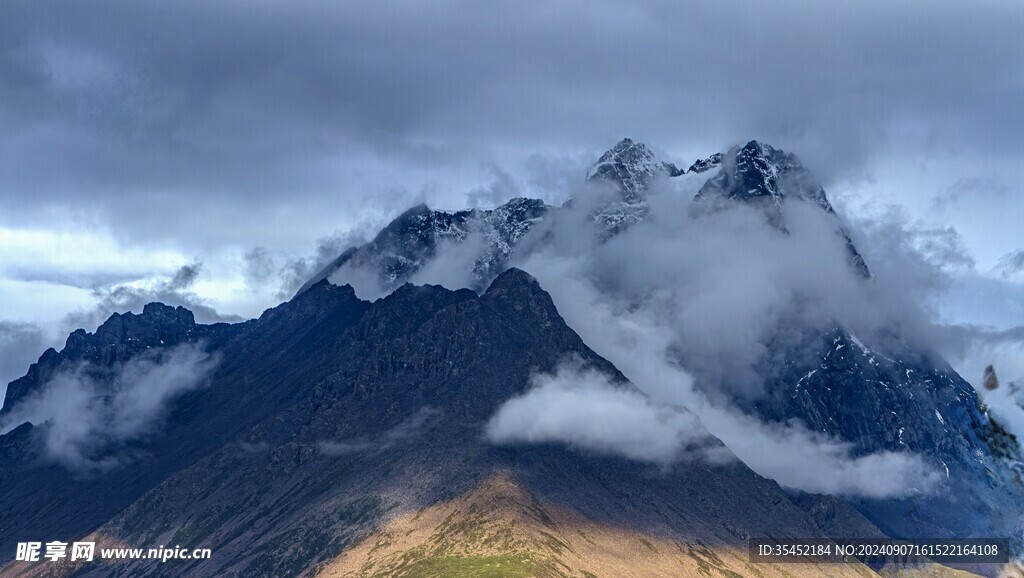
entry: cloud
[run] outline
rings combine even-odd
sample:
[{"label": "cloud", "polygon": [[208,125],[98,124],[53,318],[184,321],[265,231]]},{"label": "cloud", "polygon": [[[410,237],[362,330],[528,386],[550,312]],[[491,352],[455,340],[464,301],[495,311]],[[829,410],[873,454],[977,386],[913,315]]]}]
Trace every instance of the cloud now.
[{"label": "cloud", "polygon": [[959,178],[943,192],[933,197],[931,209],[942,212],[959,207],[963,204],[986,203],[998,203],[1005,200],[1009,193],[1009,187],[1003,182],[991,176],[980,177],[976,176],[965,176]]},{"label": "cloud", "polygon": [[[935,490],[939,481],[934,470],[918,455],[884,452],[855,457],[849,444],[808,430],[799,423],[767,424],[740,411],[720,397],[715,401],[697,387],[693,376],[680,367],[674,356],[676,332],[663,323],[664,318],[656,308],[626,306],[598,290],[586,278],[572,269],[573,263],[563,260],[548,261],[544,268],[538,260],[531,260],[532,271],[551,293],[562,315],[590,346],[613,363],[655,402],[681,405],[696,414],[707,429],[724,443],[741,460],[755,471],[786,486],[810,492],[873,497],[899,496]],[[805,467],[809,462],[817,465],[812,469]]]},{"label": "cloud", "polygon": [[[290,299],[299,289],[304,284],[320,272],[346,249],[365,243],[370,239],[372,234],[382,226],[382,221],[378,218],[367,220],[343,232],[337,232],[319,239],[312,254],[300,257],[289,257],[282,255],[269,255],[265,248],[257,248],[264,262],[261,266],[267,269],[275,268],[275,274],[263,278],[261,282],[268,282],[276,286],[275,296],[280,299]],[[251,251],[246,257],[248,269],[250,259],[254,258]]]},{"label": "cloud", "polygon": [[962,324],[937,326],[936,338],[958,372],[975,387],[982,396],[984,401],[988,404],[988,397],[983,384],[984,369],[990,365],[994,366],[997,372],[1013,380],[1024,381],[1024,327],[1015,327],[1001,330],[982,326]]},{"label": "cloud", "polygon": [[[720,462],[733,454],[755,471],[787,487],[817,493],[874,498],[898,497],[935,491],[942,482],[937,470],[915,454],[889,452],[855,455],[853,445],[807,429],[799,423],[767,424],[728,405],[714,404],[692,384],[694,378],[669,359],[666,342],[672,335],[640,317],[609,310],[609,301],[591,288],[585,290],[577,284],[573,289],[581,310],[590,310],[594,315],[593,323],[581,325],[572,310],[559,309],[586,340],[638,384],[652,392],[652,397],[611,384],[606,376],[571,365],[561,366],[555,374],[535,376],[532,390],[503,404],[487,426],[485,435],[494,443],[563,443],[583,449],[618,455],[641,461],[665,463],[688,458]],[[681,410],[664,405],[666,398],[687,409]],[[715,437],[725,442],[727,449],[715,445]],[[601,336],[592,330],[601,326]]]},{"label": "cloud", "polygon": [[946,226],[931,226],[913,218],[905,208],[895,205],[885,205],[849,218],[852,224],[856,245],[872,255],[873,269],[877,269],[884,280],[899,279],[905,288],[904,293],[915,292],[915,296],[932,298],[948,289],[952,282],[952,273],[959,267],[968,268],[973,267],[973,262],[964,249],[962,240],[955,228]]},{"label": "cloud", "polygon": [[613,384],[604,373],[582,367],[577,363],[564,363],[552,374],[537,374],[532,377],[532,388],[527,392],[504,403],[486,425],[486,439],[497,444],[534,443],[564,443],[579,449],[624,456],[635,460],[665,464],[697,458],[718,463],[732,460],[732,454],[702,426],[696,416],[683,408],[656,404],[642,393],[625,384]]},{"label": "cloud", "polygon": [[203,266],[201,262],[195,261],[175,270],[172,275],[165,277],[151,277],[143,280],[97,287],[90,294],[95,303],[87,308],[74,310],[64,315],[63,319],[37,324],[0,320],[0,400],[5,393],[8,382],[24,375],[30,364],[37,360],[40,354],[48,347],[60,348],[69,333],[78,328],[94,329],[116,312],[140,312],[145,305],[152,302],[162,302],[173,306],[181,305],[191,310],[199,323],[232,322],[242,320],[239,316],[219,313],[210,303],[195,292],[195,286],[200,277]]},{"label": "cloud", "polygon": [[[429,10],[410,4],[353,6],[317,0],[296,7],[260,2],[258,10],[233,2],[214,5],[194,0],[145,8],[119,0],[84,6],[15,0],[6,4],[0,31],[0,121],[8,136],[0,145],[0,227],[22,227],[20,247],[41,246],[34,234],[57,236],[87,221],[110,235],[106,242],[84,235],[55,252],[9,251],[4,275],[69,282],[90,288],[167,273],[187,256],[199,256],[215,280],[236,275],[238,248],[262,247],[291,272],[284,286],[260,285],[261,306],[272,305],[323,264],[309,240],[374,220],[384,222],[418,200],[436,207],[486,206],[512,193],[552,201],[564,199],[599,152],[627,134],[672,152],[681,165],[754,137],[800,152],[826,183],[868,182],[885,200],[928,205],[939,191],[980,264],[1018,245],[1020,199],[980,192],[1021,180],[1020,85],[1006,70],[1019,70],[1024,58],[1016,48],[1020,7],[1007,1],[976,6],[944,0],[921,7],[874,0],[809,7],[796,0],[768,3],[732,0],[693,7],[661,0],[642,3],[569,0],[536,14],[459,0],[447,1]],[[987,223],[994,216],[1003,241],[972,233],[963,221]],[[222,268],[216,257],[227,250],[234,260]],[[36,288],[25,285],[5,293],[30,294]],[[905,186],[890,187],[895,175],[905,178]],[[110,35],[109,26],[138,34]]]},{"label": "cloud", "polygon": [[[950,1],[895,6],[880,0],[809,7],[796,0],[768,4],[734,0],[693,7],[662,0],[643,3],[569,1],[535,14],[464,1],[449,1],[428,10],[413,4],[358,6],[314,0],[299,7],[261,3],[257,11],[233,2],[215,5],[194,0],[145,8],[121,0],[83,7],[68,2],[42,7],[26,0],[9,3],[0,30],[0,99],[7,138],[0,149],[0,188],[8,192],[2,212],[16,218],[44,210],[33,196],[40,189],[60,205],[97,212],[131,238],[176,238],[189,243],[246,241],[250,247],[267,235],[288,243],[304,242],[309,230],[324,231],[357,221],[385,190],[405,189],[406,201],[429,182],[441,207],[463,201],[492,179],[494,165],[513,175],[533,158],[592,152],[627,134],[679,151],[690,161],[738,139],[758,137],[798,150],[825,176],[868,172],[876,156],[906,153],[907,143],[957,170],[962,157],[1018,158],[1022,150],[1018,134],[1020,86],[1004,71],[1020,69],[1022,57],[1015,48],[1020,8],[1011,2],[968,6]],[[107,26],[139,33],[126,36],[108,35]],[[51,26],[58,16],[65,24],[55,37]],[[303,216],[288,207],[307,207]]]},{"label": "cloud", "polygon": [[899,320],[902,330],[918,345],[941,355],[968,381],[980,390],[982,369],[993,362],[1016,375],[1024,375],[1024,288],[1012,279],[991,277],[977,270],[956,229],[948,226],[934,226],[912,218],[906,210],[891,206],[883,206],[850,219],[856,244],[869,257],[871,266],[881,283],[878,292],[883,293],[891,316]]},{"label": "cloud", "polygon": [[962,238],[954,227],[949,226],[929,228],[920,228],[913,232],[918,245],[916,248],[926,259],[933,263],[939,264],[943,268],[958,268],[970,269],[975,266],[975,262],[966,249]]},{"label": "cloud", "polygon": [[144,439],[159,427],[173,400],[185,392],[203,386],[219,360],[195,345],[184,345],[165,351],[154,351],[128,361],[108,371],[86,365],[58,374],[37,392],[19,403],[0,421],[0,433],[6,433],[26,421],[42,428],[46,457],[71,469],[83,471],[96,471],[116,467],[131,457],[130,442]]},{"label": "cloud", "polygon": [[[794,201],[783,208],[789,234],[781,234],[754,208],[744,206],[694,218],[688,206],[699,180],[680,181],[681,189],[670,188],[650,195],[652,219],[602,243],[589,224],[574,214],[559,215],[550,223],[551,243],[521,258],[519,264],[539,277],[545,286],[562,283],[559,272],[585,280],[597,290],[615,299],[603,307],[632,313],[636,321],[672,333],[675,348],[689,370],[699,375],[705,391],[725,390],[734,393],[758,395],[761,383],[759,368],[767,352],[765,345],[782,321],[822,328],[837,320],[860,334],[874,334],[901,310],[883,291],[867,286],[847,264],[846,248],[838,230],[839,223],[815,206]],[[572,291],[590,290],[575,284]],[[568,301],[570,290],[562,296]]]},{"label": "cloud", "polygon": [[[519,248],[512,262],[535,275],[552,296],[560,312],[589,345],[612,362],[652,401],[609,390],[598,376],[562,374],[502,408],[488,429],[492,441],[558,441],[590,450],[610,452],[648,461],[671,461],[681,424],[666,417],[652,417],[665,404],[685,407],[752,469],[785,485],[812,492],[883,498],[935,491],[941,480],[926,458],[910,453],[881,452],[859,456],[850,443],[808,430],[802,422],[765,423],[740,409],[762,397],[771,348],[803,332],[827,329],[838,323],[869,343],[894,329],[925,352],[938,347],[932,313],[920,304],[946,287],[952,272],[967,267],[955,229],[933,228],[910,221],[901,210],[885,210],[873,220],[856,222],[856,240],[872,239],[861,248],[876,277],[867,282],[850,266],[840,220],[810,203],[791,200],[780,209],[787,231],[782,233],[756,208],[742,204],[718,212],[692,211],[692,198],[707,176],[693,175],[656,183],[649,196],[650,218],[608,239],[591,216],[614,193],[602,187],[584,187],[570,209],[560,211],[538,226]],[[626,415],[651,417],[651,428],[633,430],[651,446],[645,455],[632,437],[616,442],[611,432],[588,430],[588,408],[611,408],[617,402]],[[430,268],[429,282],[464,288],[477,248],[443,244]],[[375,271],[341,269],[331,280],[338,283],[374,276]],[[808,463],[821,464],[820,472],[799,466]]]},{"label": "cloud", "polygon": [[436,258],[429,261],[411,276],[410,282],[417,284],[442,284],[452,287],[465,287],[472,284],[474,277],[473,272],[479,258],[484,254],[487,244],[482,232],[475,230],[471,230],[462,241],[453,241],[445,239],[439,242],[436,251],[444,258]]},{"label": "cloud", "polygon": [[475,187],[466,194],[469,208],[492,209],[510,199],[523,196],[517,181],[512,174],[497,165],[491,165],[486,168],[493,174],[494,179],[487,185]]},{"label": "cloud", "polygon": [[[285,295],[324,263],[320,250],[300,259],[311,231],[345,230],[369,219],[385,219],[423,196],[437,207],[489,202],[504,190],[550,199],[583,175],[569,159],[586,158],[626,134],[653,142],[690,160],[752,136],[800,152],[825,181],[869,181],[876,173],[901,169],[909,184],[889,196],[925,201],[963,178],[986,178],[994,165],[1004,182],[1020,182],[1022,112],[1017,71],[1024,57],[1017,47],[1022,6],[1011,2],[971,5],[945,0],[921,6],[888,2],[834,3],[724,1],[691,6],[661,0],[647,3],[569,1],[536,13],[459,0],[433,6],[315,2],[294,6],[182,3],[142,6],[129,2],[46,4],[15,0],[0,21],[0,121],[10,138],[0,140],[0,219],[60,228],[61,218],[91,216],[110,226],[120,239],[169,242],[201,255],[225,244],[265,247],[286,280],[277,295]],[[795,229],[791,241],[768,238],[755,225],[744,254],[726,238],[686,233],[669,246],[610,243],[599,259],[605,271],[631,271],[630,255],[640,255],[639,275],[599,274],[580,262],[577,272],[601,291],[616,291],[608,310],[636,316],[637,327],[687,335],[666,346],[672,356],[684,357],[705,392],[720,386],[757,395],[758,383],[751,369],[763,354],[763,334],[800,293],[781,279],[794,271],[811,285],[811,309],[801,313],[808,322],[835,312],[836,302],[849,301],[839,312],[869,330],[896,311],[909,332],[928,340],[929,323],[911,296],[935,299],[926,284],[945,281],[926,259],[907,259],[910,289],[889,296],[866,294],[819,256],[837,250],[834,243],[797,248],[795,240],[816,238]],[[100,290],[97,312],[79,314],[77,323],[94,326],[113,308],[133,307],[159,288],[126,285]],[[951,266],[969,269],[972,258],[941,231],[922,241]],[[1009,239],[1019,235],[1012,204],[981,206]],[[702,278],[681,273],[701,269],[699,246],[728,258]],[[180,288],[166,295],[212,320],[219,316]],[[657,260],[671,264],[677,253],[690,261],[666,272],[679,288],[660,284]],[[656,212],[669,227],[685,206],[666,201]],[[742,233],[750,215],[718,218],[723,230]],[[266,270],[264,254],[245,279],[255,285]],[[885,268],[885,247],[868,255],[876,273]],[[744,266],[765,283],[760,292],[738,272]],[[646,319],[641,313],[665,305],[666,318]],[[735,359],[723,355],[733,343],[747,345]],[[829,225],[797,216],[810,229]],[[968,198],[955,189],[949,207]],[[826,269],[801,268],[800,258]],[[786,256],[775,266],[763,256]],[[341,251],[326,243],[328,259]],[[111,27],[137,34],[110,35]]]},{"label": "cloud", "polygon": [[813,493],[881,499],[932,493],[941,487],[943,479],[936,467],[922,456],[906,452],[879,451],[860,455],[854,445],[808,429],[800,423],[769,424],[730,408],[698,403],[696,411],[718,437],[754,471],[774,480],[783,486]]},{"label": "cloud", "polygon": [[260,287],[269,280],[274,280],[278,272],[274,256],[266,247],[256,247],[246,252],[243,256],[243,276],[247,285],[253,288]]},{"label": "cloud", "polygon": [[239,316],[221,314],[193,291],[202,269],[202,263],[197,261],[181,267],[169,278],[154,280],[142,285],[122,284],[95,289],[92,295],[99,301],[89,310],[73,312],[66,317],[64,325],[68,331],[78,328],[93,329],[107,319],[113,312],[141,311],[144,305],[153,302],[161,302],[168,305],[176,306],[180,305],[190,309],[200,323],[226,322],[241,321]]},{"label": "cloud", "polygon": [[145,275],[173,273],[184,261],[184,257],[175,251],[157,247],[123,244],[110,228],[81,223],[79,219],[64,218],[60,215],[48,214],[42,221],[33,225],[20,222],[10,228],[0,224],[0,246],[4,254],[3,277],[24,282],[46,282],[84,289],[127,282]]}]

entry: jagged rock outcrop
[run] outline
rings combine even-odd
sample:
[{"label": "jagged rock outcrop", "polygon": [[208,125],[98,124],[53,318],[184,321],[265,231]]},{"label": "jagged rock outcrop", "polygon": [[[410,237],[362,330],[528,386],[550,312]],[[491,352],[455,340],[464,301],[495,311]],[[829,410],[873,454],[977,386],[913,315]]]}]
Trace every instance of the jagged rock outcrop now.
[{"label": "jagged rock outcrop", "polygon": [[720,165],[722,160],[722,153],[715,153],[704,159],[698,159],[687,169],[686,173],[701,173],[706,172]]},{"label": "jagged rock outcrop", "polygon": [[656,156],[644,143],[625,138],[604,153],[588,172],[586,179],[590,181],[606,181],[612,183],[621,191],[624,203],[632,204],[644,201],[652,180],[661,176],[674,177],[684,173],[673,164],[657,160]]}]

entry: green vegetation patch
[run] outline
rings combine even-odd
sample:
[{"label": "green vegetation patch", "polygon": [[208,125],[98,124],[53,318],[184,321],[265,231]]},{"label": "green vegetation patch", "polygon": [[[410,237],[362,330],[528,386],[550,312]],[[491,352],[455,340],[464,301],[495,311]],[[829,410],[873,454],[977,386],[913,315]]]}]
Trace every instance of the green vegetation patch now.
[{"label": "green vegetation patch", "polygon": [[534,564],[525,557],[519,556],[442,556],[419,559],[403,567],[395,573],[388,572],[387,576],[400,576],[406,578],[424,578],[456,576],[470,578],[524,578],[536,575]]}]

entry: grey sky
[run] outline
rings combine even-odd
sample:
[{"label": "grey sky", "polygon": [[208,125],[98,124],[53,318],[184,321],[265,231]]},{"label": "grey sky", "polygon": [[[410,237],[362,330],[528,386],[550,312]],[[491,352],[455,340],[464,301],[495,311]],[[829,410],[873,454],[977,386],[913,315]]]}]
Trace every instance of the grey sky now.
[{"label": "grey sky", "polygon": [[[197,259],[204,267],[190,290],[227,314],[252,314],[276,299],[271,287],[247,292],[245,255],[260,246],[282,263],[315,253],[317,240],[365,235],[416,200],[451,209],[517,194],[562,199],[600,152],[625,135],[639,138],[681,164],[754,137],[798,153],[822,179],[838,208],[860,214],[886,204],[904,205],[915,219],[956,229],[980,274],[987,274],[1007,255],[1024,248],[1022,182],[1024,75],[1024,4],[1016,1],[714,2],[402,2],[64,2],[11,0],[0,5],[0,319],[61,319],[72,310],[92,310],[97,288],[128,280],[164,279]],[[1018,296],[1020,280],[1000,278]]]}]

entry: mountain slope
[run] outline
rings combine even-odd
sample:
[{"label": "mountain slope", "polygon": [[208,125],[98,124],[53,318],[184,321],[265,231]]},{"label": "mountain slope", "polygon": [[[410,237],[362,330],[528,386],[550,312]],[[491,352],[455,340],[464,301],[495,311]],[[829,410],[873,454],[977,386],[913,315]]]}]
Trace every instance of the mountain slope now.
[{"label": "mountain slope", "polygon": [[618,526],[594,522],[573,511],[545,504],[532,497],[512,475],[499,471],[482,480],[465,495],[395,519],[351,549],[325,565],[317,575],[329,578],[395,576],[579,576],[765,576],[867,576],[875,574],[865,566],[780,565],[750,564],[743,548],[682,541]]},{"label": "mountain slope", "polygon": [[[212,335],[206,346],[222,359],[205,387],[180,396],[156,435],[138,441],[130,459],[118,468],[80,476],[42,460],[37,440],[50,425],[20,428],[0,438],[12,460],[3,462],[0,502],[12,505],[1,513],[0,553],[13,556],[14,542],[34,538],[70,541],[90,535],[102,543],[147,548],[165,545],[212,548],[211,560],[156,563],[144,560],[70,567],[80,575],[290,575],[311,572],[398,517],[453,500],[498,472],[507,472],[547,507],[570,510],[595,523],[630,529],[696,548],[743,550],[749,536],[809,537],[822,535],[811,517],[792,502],[780,488],[737,462],[721,465],[685,463],[666,468],[572,450],[559,445],[493,447],[482,438],[483,426],[501,403],[529,388],[531,374],[550,371],[569,355],[629,386],[611,364],[594,354],[562,320],[549,297],[529,275],[512,268],[499,276],[483,295],[438,287],[405,285],[387,297],[372,303],[356,299],[351,288],[319,282],[302,295],[243,324],[198,330]],[[118,344],[102,342],[99,333],[85,337],[105,350]],[[103,334],[109,340],[136,340],[137,334]],[[61,566],[29,566],[30,572],[58,572]]]}]

